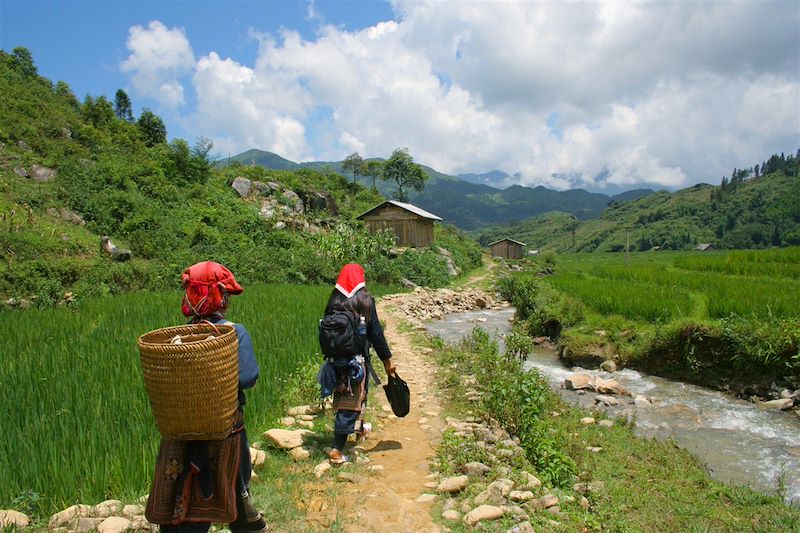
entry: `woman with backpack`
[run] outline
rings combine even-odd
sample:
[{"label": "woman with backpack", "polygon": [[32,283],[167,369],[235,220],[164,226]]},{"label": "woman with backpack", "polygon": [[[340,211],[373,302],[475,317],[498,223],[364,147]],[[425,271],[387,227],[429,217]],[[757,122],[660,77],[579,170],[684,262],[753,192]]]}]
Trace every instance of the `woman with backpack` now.
[{"label": "woman with backpack", "polygon": [[[360,343],[360,353],[344,357],[329,357],[328,362],[335,372],[334,402],[333,407],[335,411],[334,435],[329,459],[332,464],[341,464],[349,460],[342,452],[349,435],[354,432],[362,440],[371,429],[371,425],[364,422],[367,397],[369,376],[372,371],[369,356],[370,347],[374,348],[388,375],[395,375],[396,369],[378,317],[374,298],[367,292],[364,271],[361,265],[352,263],[344,266],[341,271],[327,303],[325,314],[327,318],[336,314],[341,314],[353,323],[354,328],[345,328],[350,331],[355,328],[355,334],[360,338],[352,340]],[[350,339],[336,341],[347,343]],[[323,343],[323,333],[319,336]]]},{"label": "woman with backpack", "polygon": [[226,321],[229,296],[241,294],[243,290],[229,269],[218,263],[208,261],[198,263],[184,270],[182,277],[185,293],[182,304],[182,311],[191,324],[206,323],[232,325],[237,334],[239,380],[237,421],[228,437],[219,441],[178,441],[162,439],[156,464],[154,479],[145,514],[149,522],[160,524],[161,533],[206,533],[212,523],[229,523],[232,533],[258,533],[267,531],[268,527],[262,515],[253,506],[249,493],[251,461],[243,417],[243,408],[246,402],[244,390],[254,386],[259,374],[259,367],[254,354],[251,338],[244,326]]}]

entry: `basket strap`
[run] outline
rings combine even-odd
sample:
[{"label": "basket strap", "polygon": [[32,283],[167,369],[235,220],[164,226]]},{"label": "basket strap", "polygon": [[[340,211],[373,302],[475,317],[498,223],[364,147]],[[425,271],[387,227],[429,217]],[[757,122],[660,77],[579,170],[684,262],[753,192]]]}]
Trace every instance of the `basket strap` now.
[{"label": "basket strap", "polygon": [[217,334],[221,333],[220,332],[216,324],[208,320],[203,320],[199,323],[206,323],[212,327]]}]

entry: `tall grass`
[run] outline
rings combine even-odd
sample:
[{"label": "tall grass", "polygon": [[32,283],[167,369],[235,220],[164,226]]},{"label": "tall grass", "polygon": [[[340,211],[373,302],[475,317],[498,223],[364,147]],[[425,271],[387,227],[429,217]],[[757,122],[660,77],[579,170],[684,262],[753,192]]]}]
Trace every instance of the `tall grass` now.
[{"label": "tall grass", "polygon": [[617,278],[605,278],[586,275],[579,273],[564,273],[550,279],[551,284],[556,288],[580,300],[585,304],[601,313],[619,315],[633,319],[651,321],[664,321],[688,315],[693,311],[693,299],[688,291],[668,286],[655,285],[642,281],[624,280]]},{"label": "tall grass", "polygon": [[[108,497],[133,498],[148,492],[159,438],[142,381],[136,338],[149,330],[185,322],[179,310],[180,294],[174,293],[136,293],[85,302],[79,309],[40,309],[21,312],[0,312],[0,395],[0,508],[9,508],[19,496],[32,500],[40,499],[40,512],[47,513],[74,502],[94,503]],[[257,386],[249,392],[245,418],[254,435],[265,429],[265,425],[280,414],[286,376],[300,365],[318,357],[317,325],[331,289],[327,286],[254,286],[232,300],[228,319],[244,324],[251,334],[261,372]],[[385,288],[371,286],[374,295],[389,291]]]},{"label": "tall grass", "polygon": [[[651,320],[658,318],[684,316],[688,313],[696,313],[698,317],[721,318],[729,316],[790,318],[800,315],[800,260],[800,248],[789,249],[706,253],[687,252],[662,254],[646,253],[631,254],[627,265],[622,254],[596,254],[590,257],[579,255],[566,256],[560,264],[558,275],[551,278],[554,286],[582,300],[588,305],[603,313],[616,314],[630,318]],[[691,301],[703,303],[699,306],[691,307]],[[659,313],[658,309],[668,309],[667,313]]]}]

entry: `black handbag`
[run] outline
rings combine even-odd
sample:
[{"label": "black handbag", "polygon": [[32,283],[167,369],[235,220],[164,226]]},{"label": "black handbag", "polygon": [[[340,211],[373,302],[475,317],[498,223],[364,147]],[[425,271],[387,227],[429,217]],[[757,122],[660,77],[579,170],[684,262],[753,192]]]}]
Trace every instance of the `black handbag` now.
[{"label": "black handbag", "polygon": [[410,412],[410,391],[407,383],[396,374],[388,375],[388,383],[383,386],[386,396],[394,414],[398,417],[404,417]]}]

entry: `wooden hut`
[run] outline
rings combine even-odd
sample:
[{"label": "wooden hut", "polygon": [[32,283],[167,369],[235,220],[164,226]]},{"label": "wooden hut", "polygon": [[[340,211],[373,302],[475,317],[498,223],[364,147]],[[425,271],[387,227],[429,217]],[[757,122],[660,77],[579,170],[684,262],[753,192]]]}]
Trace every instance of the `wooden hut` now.
[{"label": "wooden hut", "polygon": [[505,238],[489,244],[492,257],[500,257],[506,259],[523,259],[523,247],[527,245],[509,238]]},{"label": "wooden hut", "polygon": [[376,233],[385,229],[390,229],[396,234],[396,245],[413,247],[417,248],[430,246],[434,238],[433,222],[442,220],[441,218],[411,204],[396,201],[388,200],[358,216],[357,219],[365,221],[371,233]]}]

